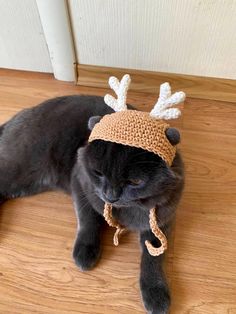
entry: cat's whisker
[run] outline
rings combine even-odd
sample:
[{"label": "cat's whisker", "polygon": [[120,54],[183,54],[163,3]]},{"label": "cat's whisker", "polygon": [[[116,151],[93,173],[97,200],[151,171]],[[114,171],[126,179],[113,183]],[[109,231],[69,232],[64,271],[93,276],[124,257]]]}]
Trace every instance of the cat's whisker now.
[{"label": "cat's whisker", "polygon": [[84,209],[89,203],[88,199],[87,201],[82,204],[82,206],[80,206],[80,210]]}]

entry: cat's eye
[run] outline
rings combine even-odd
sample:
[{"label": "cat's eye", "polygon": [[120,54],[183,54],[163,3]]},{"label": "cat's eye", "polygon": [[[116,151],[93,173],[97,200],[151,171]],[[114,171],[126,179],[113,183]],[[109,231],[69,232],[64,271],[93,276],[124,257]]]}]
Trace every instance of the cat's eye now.
[{"label": "cat's eye", "polygon": [[129,179],[127,182],[127,184],[135,186],[139,185],[144,182],[142,181],[144,180],[139,179]]},{"label": "cat's eye", "polygon": [[100,171],[96,170],[93,171],[95,175],[101,177],[103,175]]}]

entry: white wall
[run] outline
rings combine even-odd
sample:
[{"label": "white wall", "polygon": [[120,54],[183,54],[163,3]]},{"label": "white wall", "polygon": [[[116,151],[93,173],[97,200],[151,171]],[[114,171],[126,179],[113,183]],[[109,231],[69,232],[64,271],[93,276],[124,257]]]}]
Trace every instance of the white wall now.
[{"label": "white wall", "polygon": [[69,0],[76,47],[79,63],[85,64],[129,68],[206,76],[230,78],[236,79],[236,0],[85,0]]},{"label": "white wall", "polygon": [[0,67],[5,68],[17,69],[44,72],[52,72],[52,69],[49,55],[36,4],[35,0],[0,0]]},{"label": "white wall", "polygon": [[[230,78],[236,79],[236,0],[85,0],[68,0],[71,15],[77,53],[79,63],[84,64],[128,68],[207,76]],[[45,38],[35,0],[0,0],[0,67],[46,72],[53,72]]]}]

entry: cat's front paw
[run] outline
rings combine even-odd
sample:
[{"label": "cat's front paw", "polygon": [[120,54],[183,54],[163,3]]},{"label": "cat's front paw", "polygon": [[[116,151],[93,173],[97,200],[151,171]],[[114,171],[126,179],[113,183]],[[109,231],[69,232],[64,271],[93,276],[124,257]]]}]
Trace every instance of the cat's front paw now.
[{"label": "cat's front paw", "polygon": [[167,314],[169,313],[170,301],[170,297],[169,292],[167,286],[163,285],[151,287],[147,286],[149,285],[142,282],[141,283],[141,289],[143,302],[148,314]]},{"label": "cat's front paw", "polygon": [[100,255],[100,246],[101,245],[92,243],[93,244],[85,243],[84,243],[78,239],[77,238],[73,251],[73,257],[76,264],[82,271],[90,270],[91,269],[95,266],[99,259]]}]

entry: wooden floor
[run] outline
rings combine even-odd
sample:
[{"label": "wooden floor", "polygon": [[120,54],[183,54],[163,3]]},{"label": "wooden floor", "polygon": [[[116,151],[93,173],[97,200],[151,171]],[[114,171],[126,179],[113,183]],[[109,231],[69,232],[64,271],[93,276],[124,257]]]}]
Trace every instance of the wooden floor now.
[{"label": "wooden floor", "polygon": [[[70,198],[60,193],[46,193],[33,197],[14,200],[3,205],[0,211],[0,314],[7,314],[68,314],[74,313],[99,314],[132,314],[145,313],[140,299],[138,280],[140,251],[136,234],[130,234],[122,238],[120,246],[116,249],[112,244],[113,230],[106,228],[104,239],[104,252],[100,263],[93,271],[86,273],[80,272],[73,263],[71,255],[76,228],[75,216]],[[172,305],[171,314],[236,314],[236,128],[236,104],[203,100],[187,99],[181,124],[182,134],[182,151],[185,159],[187,178],[185,192],[178,210],[176,225],[167,260],[167,270],[172,292]],[[55,81],[51,75],[0,70],[0,124],[22,109],[34,105],[48,98],[60,95],[82,93],[104,95],[105,90],[79,87],[72,84]],[[141,108],[149,108],[158,95],[130,93],[129,101]]]}]

